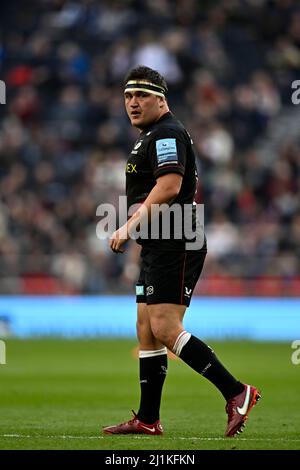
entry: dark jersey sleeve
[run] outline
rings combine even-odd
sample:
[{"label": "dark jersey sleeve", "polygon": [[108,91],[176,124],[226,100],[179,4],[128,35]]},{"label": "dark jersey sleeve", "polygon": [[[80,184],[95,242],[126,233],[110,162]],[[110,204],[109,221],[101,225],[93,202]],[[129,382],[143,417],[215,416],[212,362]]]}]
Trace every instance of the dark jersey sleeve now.
[{"label": "dark jersey sleeve", "polygon": [[158,130],[153,133],[148,149],[150,161],[154,176],[156,179],[161,176],[168,173],[177,173],[184,176],[185,170],[187,149],[187,145],[184,134],[173,129],[164,128]]}]

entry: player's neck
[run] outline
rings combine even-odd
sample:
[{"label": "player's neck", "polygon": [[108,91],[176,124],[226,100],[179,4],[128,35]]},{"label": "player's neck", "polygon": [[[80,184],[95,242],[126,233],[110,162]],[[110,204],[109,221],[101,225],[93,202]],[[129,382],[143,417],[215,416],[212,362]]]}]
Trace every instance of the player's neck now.
[{"label": "player's neck", "polygon": [[138,129],[140,133],[144,132],[147,128],[152,126],[154,124],[160,120],[167,114],[171,111],[169,109],[166,105],[166,107],[164,107],[163,111],[159,113],[156,119],[154,120],[144,128],[136,128]]}]

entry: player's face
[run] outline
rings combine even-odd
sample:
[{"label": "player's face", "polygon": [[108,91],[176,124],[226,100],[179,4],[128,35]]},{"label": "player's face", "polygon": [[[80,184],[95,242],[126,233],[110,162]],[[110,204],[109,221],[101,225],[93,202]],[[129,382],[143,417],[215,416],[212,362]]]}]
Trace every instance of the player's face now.
[{"label": "player's face", "polygon": [[132,125],[140,129],[142,129],[155,122],[160,118],[163,113],[162,111],[163,109],[164,99],[156,95],[149,93],[141,91],[134,91],[130,92],[126,92],[124,96],[125,98],[125,104],[126,110]]}]

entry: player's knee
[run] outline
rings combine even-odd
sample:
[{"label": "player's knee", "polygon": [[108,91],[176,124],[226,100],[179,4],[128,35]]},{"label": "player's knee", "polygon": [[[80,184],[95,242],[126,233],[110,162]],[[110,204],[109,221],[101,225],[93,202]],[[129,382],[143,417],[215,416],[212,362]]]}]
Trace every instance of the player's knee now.
[{"label": "player's knee", "polygon": [[166,323],[165,319],[161,318],[152,318],[151,321],[151,329],[154,336],[159,341],[166,346],[169,346],[170,338],[170,334],[167,323]]}]

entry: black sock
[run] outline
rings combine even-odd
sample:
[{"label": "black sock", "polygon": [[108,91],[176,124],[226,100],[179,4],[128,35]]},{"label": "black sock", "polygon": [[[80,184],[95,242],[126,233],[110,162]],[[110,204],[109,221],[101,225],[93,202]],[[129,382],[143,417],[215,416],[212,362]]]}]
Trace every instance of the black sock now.
[{"label": "black sock", "polygon": [[166,347],[157,351],[140,351],[140,385],[141,393],[140,406],[137,415],[138,419],[147,424],[152,424],[159,419],[159,414],[162,390],[167,371],[167,354]]},{"label": "black sock", "polygon": [[182,348],[179,357],[197,372],[204,376],[218,388],[227,401],[240,393],[244,390],[244,385],[233,377],[221,363],[216,356],[213,350],[203,342],[192,335],[190,338]]}]

